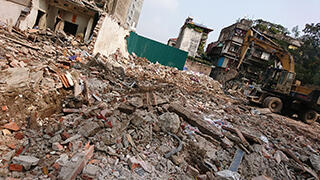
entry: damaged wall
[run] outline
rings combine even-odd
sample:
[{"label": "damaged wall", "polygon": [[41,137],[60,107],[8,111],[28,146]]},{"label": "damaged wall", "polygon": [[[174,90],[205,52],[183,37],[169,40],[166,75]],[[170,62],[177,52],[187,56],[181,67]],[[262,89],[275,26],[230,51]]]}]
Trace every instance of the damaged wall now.
[{"label": "damaged wall", "polygon": [[207,65],[197,62],[187,59],[185,64],[184,69],[189,70],[195,72],[197,72],[201,74],[210,75],[212,69],[211,66]]},{"label": "damaged wall", "polygon": [[1,3],[0,10],[0,21],[7,23],[11,25],[15,25],[20,15],[21,11],[28,7],[21,4],[23,3],[19,4],[15,3],[16,2],[12,2],[5,0],[0,0],[0,5]]},{"label": "damaged wall", "polygon": [[33,0],[32,3],[32,7],[30,13],[26,18],[22,20],[19,26],[20,29],[23,30],[27,30],[29,28],[33,28],[34,25],[36,21],[38,13],[39,10],[45,12],[47,12],[48,8],[48,2],[44,0]]},{"label": "damaged wall", "polygon": [[201,38],[203,33],[195,31],[194,29],[188,28],[184,28],[183,31],[178,39],[178,41],[176,47],[182,50],[189,52],[189,56],[195,57],[196,55],[197,50],[200,43]]},{"label": "damaged wall", "polygon": [[129,35],[129,31],[124,28],[118,24],[119,23],[108,15],[105,15],[104,19],[102,21],[100,30],[98,30],[98,32],[95,44],[94,43],[94,48],[93,53],[95,54],[99,52],[100,53],[106,56],[108,56],[114,53],[119,49],[122,54],[126,57],[129,55],[127,51],[126,43],[126,39],[124,38]]}]

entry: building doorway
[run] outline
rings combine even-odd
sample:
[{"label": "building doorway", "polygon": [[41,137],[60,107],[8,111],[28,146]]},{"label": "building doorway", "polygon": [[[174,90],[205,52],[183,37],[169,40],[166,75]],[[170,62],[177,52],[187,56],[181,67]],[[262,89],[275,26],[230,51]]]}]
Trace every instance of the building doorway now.
[{"label": "building doorway", "polygon": [[75,36],[77,32],[78,26],[77,24],[71,23],[67,21],[65,21],[64,28],[64,32],[68,34],[71,34]]},{"label": "building doorway", "polygon": [[46,27],[46,16],[45,12],[44,12],[40,10],[38,10],[38,12],[35,24],[34,23],[34,28],[41,29],[45,29]]}]

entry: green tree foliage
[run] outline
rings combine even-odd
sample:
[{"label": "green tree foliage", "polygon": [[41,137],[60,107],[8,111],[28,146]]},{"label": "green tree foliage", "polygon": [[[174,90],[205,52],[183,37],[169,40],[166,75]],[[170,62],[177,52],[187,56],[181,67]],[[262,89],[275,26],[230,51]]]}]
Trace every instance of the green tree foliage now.
[{"label": "green tree foliage", "polygon": [[261,19],[256,19],[258,20],[254,20],[253,25],[254,28],[262,32],[268,32],[272,34],[276,34],[289,35],[290,33],[288,29],[283,26],[279,24],[272,23]]},{"label": "green tree foliage", "polygon": [[297,79],[301,80],[304,84],[320,85],[320,23],[315,24],[313,23],[311,24],[306,24],[305,28],[303,31],[304,34],[301,38],[302,42],[303,40],[303,45],[299,48],[295,50],[291,50],[290,52],[293,56],[295,60],[295,64],[297,76]]}]

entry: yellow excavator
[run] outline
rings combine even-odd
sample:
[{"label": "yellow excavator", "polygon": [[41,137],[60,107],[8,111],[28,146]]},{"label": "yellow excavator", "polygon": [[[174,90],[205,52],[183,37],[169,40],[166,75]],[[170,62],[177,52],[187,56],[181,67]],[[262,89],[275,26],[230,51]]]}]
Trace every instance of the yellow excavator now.
[{"label": "yellow excavator", "polygon": [[291,116],[294,114],[298,115],[300,119],[308,123],[313,123],[318,119],[320,110],[320,90],[318,89],[301,86],[301,82],[295,79],[296,75],[295,70],[294,60],[290,53],[285,50],[271,40],[261,34],[264,40],[254,37],[254,30],[250,29],[245,36],[243,45],[241,49],[239,63],[236,69],[239,69],[244,61],[251,44],[253,44],[258,46],[268,53],[275,57],[282,65],[278,67],[270,67],[266,70],[263,78],[258,82],[261,86],[253,90],[249,97],[251,101],[262,104],[265,107],[276,113],[282,113]]}]

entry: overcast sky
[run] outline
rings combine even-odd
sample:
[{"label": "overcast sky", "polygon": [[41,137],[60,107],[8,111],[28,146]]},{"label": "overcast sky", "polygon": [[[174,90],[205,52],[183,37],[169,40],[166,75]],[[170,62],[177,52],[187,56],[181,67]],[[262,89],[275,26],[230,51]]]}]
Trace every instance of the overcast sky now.
[{"label": "overcast sky", "polygon": [[236,22],[238,18],[262,19],[285,26],[291,31],[294,26],[299,25],[299,29],[302,30],[306,23],[320,23],[320,0],[241,0],[223,0],[219,1],[213,0],[145,0],[136,33],[166,44],[169,38],[177,37],[181,27],[188,16],[193,17],[195,22],[201,23],[214,30],[209,36],[208,42],[216,41],[222,28],[230,25]]}]

